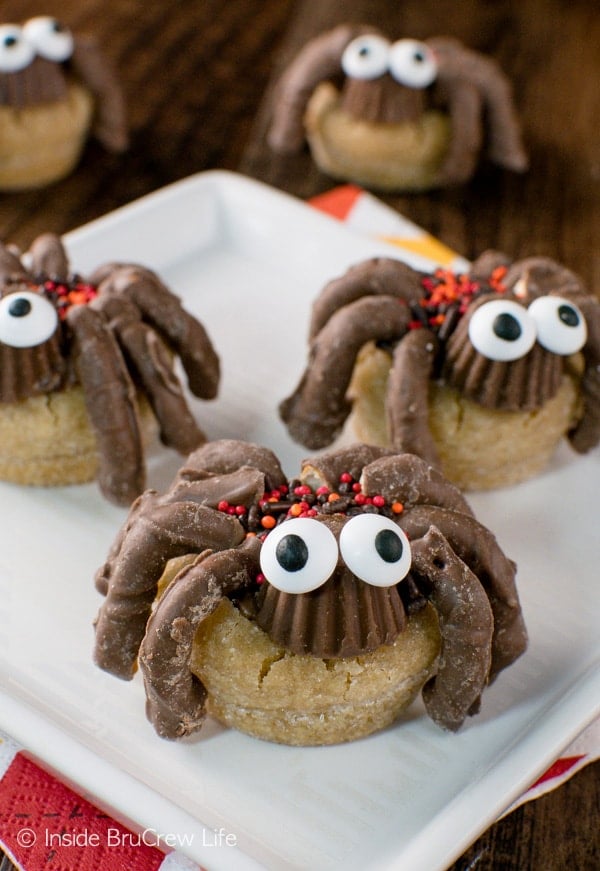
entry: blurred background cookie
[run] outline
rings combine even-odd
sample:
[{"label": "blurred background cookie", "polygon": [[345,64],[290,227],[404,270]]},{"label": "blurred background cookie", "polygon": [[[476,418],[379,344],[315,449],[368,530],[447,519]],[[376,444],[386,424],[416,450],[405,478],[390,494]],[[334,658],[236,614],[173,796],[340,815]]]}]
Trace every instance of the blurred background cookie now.
[{"label": "blurred background cookie", "polygon": [[307,140],[316,165],[329,176],[383,191],[422,190],[465,183],[472,177],[483,154],[501,166],[522,173],[528,164],[509,81],[497,62],[449,37],[435,37],[424,41],[404,38],[393,42],[370,26],[340,25],[309,41],[285,70],[273,95],[272,122],[267,139],[274,150],[282,153],[298,151]]},{"label": "blurred background cookie", "polygon": [[108,151],[119,152],[127,148],[128,138],[124,99],[116,74],[93,37],[74,34],[58,20],[50,16],[36,16],[21,24],[0,24],[0,191],[42,187],[69,174],[77,164],[88,135],[94,135]]}]

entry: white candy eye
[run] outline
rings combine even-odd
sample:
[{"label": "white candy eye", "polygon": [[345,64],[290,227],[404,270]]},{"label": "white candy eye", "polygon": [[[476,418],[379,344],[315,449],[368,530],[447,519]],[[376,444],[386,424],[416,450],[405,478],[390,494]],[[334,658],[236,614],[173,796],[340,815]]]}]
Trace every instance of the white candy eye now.
[{"label": "white candy eye", "polygon": [[55,308],[47,299],[35,293],[26,291],[11,294],[0,301],[0,342],[12,347],[19,348],[31,347],[41,344],[51,337],[57,328],[58,318]]},{"label": "white candy eye", "polygon": [[26,40],[34,47],[38,54],[48,60],[59,63],[68,60],[73,52],[73,37],[70,31],[56,19],[48,16],[37,16],[27,21],[23,29]]},{"label": "white candy eye", "polygon": [[0,26],[0,72],[5,73],[17,72],[30,64],[34,58],[35,52],[33,48],[25,38],[22,28],[16,25],[7,24]]},{"label": "white candy eye", "polygon": [[513,361],[526,355],[534,345],[537,333],[535,321],[523,306],[511,300],[499,299],[484,303],[473,313],[468,326],[468,334],[472,344],[479,353],[493,361]]},{"label": "white candy eye", "polygon": [[437,78],[438,66],[433,52],[425,43],[415,40],[403,39],[393,44],[390,51],[390,71],[392,75],[399,83],[412,88],[426,88]]},{"label": "white candy eye", "polygon": [[325,583],[335,569],[338,559],[338,549],[335,537],[331,531],[325,524],[310,518],[297,518],[283,522],[269,533],[262,546],[260,554],[261,570],[271,585],[283,592],[298,594],[311,591]]},{"label": "white candy eye", "polygon": [[536,299],[530,304],[528,311],[536,323],[538,342],[546,349],[558,355],[569,355],[577,352],[585,345],[587,338],[587,327],[585,319],[581,311],[573,302],[559,296],[548,295]]},{"label": "white candy eye", "polygon": [[342,69],[347,76],[358,79],[371,80],[383,76],[388,70],[390,42],[384,38],[376,35],[366,35],[354,39],[346,48],[342,56],[341,63]]},{"label": "white candy eye", "polygon": [[411,548],[405,533],[391,519],[375,514],[362,514],[351,518],[343,527],[340,536],[340,550],[347,567],[360,579],[374,586],[387,587],[397,584],[405,577],[411,567]]}]

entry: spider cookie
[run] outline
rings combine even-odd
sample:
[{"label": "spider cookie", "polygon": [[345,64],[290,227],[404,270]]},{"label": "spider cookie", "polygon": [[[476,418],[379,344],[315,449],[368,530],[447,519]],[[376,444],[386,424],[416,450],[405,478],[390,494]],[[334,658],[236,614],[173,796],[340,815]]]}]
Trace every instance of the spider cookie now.
[{"label": "spider cookie", "polygon": [[525,171],[528,163],[508,80],[494,61],[448,37],[435,37],[423,42],[412,39],[389,40],[371,26],[344,24],[309,41],[284,72],[275,91],[271,125],[268,134],[269,145],[280,154],[298,151],[307,140],[314,162],[326,175],[383,191],[420,190],[466,182],[472,177],[484,149],[491,161],[514,171]]},{"label": "spider cookie", "polygon": [[360,444],[304,461],[298,479],[287,480],[276,457],[264,447],[226,439],[207,444],[191,454],[166,494],[147,491],[134,505],[95,581],[106,598],[96,621],[95,659],[100,668],[130,680],[139,661],[146,689],[148,716],[160,736],[174,739],[197,731],[209,712],[229,726],[270,741],[302,745],[331,744],[355,739],[389,726],[421,692],[428,715],[442,728],[455,731],[478,709],[483,688],[526,649],[527,639],[515,583],[515,568],[488,529],[478,523],[460,492],[420,458]]},{"label": "spider cookie", "polygon": [[22,484],[49,485],[82,483],[96,478],[104,495],[115,503],[129,505],[145,488],[144,422],[157,420],[161,442],[185,455],[206,440],[186,403],[181,385],[173,370],[174,356],[180,357],[192,393],[207,400],[216,396],[219,380],[219,359],[203,326],[182,308],[179,300],[152,271],[134,264],[105,264],[87,278],[72,274],[61,239],[51,233],[38,237],[22,258],[14,249],[0,244],[0,479]]},{"label": "spider cookie", "polygon": [[565,434],[576,451],[585,454],[600,440],[600,302],[586,290],[576,275],[548,258],[529,258],[512,264],[497,252],[487,252],[474,264],[469,274],[457,275],[441,270],[433,274],[419,273],[399,261],[383,258],[363,262],[325,286],[313,307],[308,365],[295,391],[279,408],[292,438],[313,450],[333,444],[352,411],[355,432],[361,440],[421,455],[463,489],[488,489],[516,483],[541,472]]},{"label": "spider cookie", "polygon": [[75,167],[90,131],[108,151],[119,152],[127,148],[128,136],[123,95],[115,74],[93,38],[75,34],[51,16],[38,16],[20,24],[0,24],[0,191],[41,187],[66,176]]}]

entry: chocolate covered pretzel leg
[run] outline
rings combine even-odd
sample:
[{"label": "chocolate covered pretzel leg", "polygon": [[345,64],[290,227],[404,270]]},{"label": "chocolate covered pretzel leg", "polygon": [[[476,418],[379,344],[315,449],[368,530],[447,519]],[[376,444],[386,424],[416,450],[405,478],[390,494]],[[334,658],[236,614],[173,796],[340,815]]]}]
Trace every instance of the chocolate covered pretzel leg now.
[{"label": "chocolate covered pretzel leg", "polygon": [[103,317],[89,306],[73,306],[66,319],[74,332],[76,341],[76,365],[79,379],[84,389],[86,406],[98,448],[98,483],[103,494],[110,500],[118,504],[129,505],[144,488],[145,468],[141,435],[135,400],[135,390],[114,336],[107,327]]},{"label": "chocolate covered pretzel leg", "polygon": [[158,334],[147,324],[142,321],[139,309],[133,301],[124,296],[119,298],[110,295],[98,297],[90,306],[96,310],[101,310],[110,323],[127,357],[136,378],[149,401],[160,427],[160,438],[163,443],[187,455],[206,440],[206,436],[197,423],[186,402],[181,385],[174,372],[172,355]]},{"label": "chocolate covered pretzel leg", "polygon": [[410,331],[394,349],[393,360],[386,390],[385,405],[390,442],[393,447],[400,452],[410,452],[421,456],[433,465],[439,465],[439,458],[429,424],[429,386],[432,376],[438,344],[437,339],[433,333],[425,328]]},{"label": "chocolate covered pretzel leg", "polygon": [[358,300],[335,313],[319,333],[312,345],[307,369],[294,393],[280,404],[280,414],[292,437],[300,443],[312,449],[324,447],[332,442],[341,431],[353,406],[346,396],[357,354],[368,340],[392,341],[405,334],[410,317],[409,308],[396,299],[367,297]]},{"label": "chocolate covered pretzel leg", "polygon": [[494,618],[494,633],[492,641],[492,662],[490,672],[490,680],[520,656],[526,648],[527,636],[515,582],[515,567],[513,562],[506,557],[492,533],[472,517],[435,506],[416,506],[401,516],[398,522],[412,541],[425,536],[432,525],[442,532],[458,558],[464,562],[478,578],[488,597]]},{"label": "chocolate covered pretzel leg", "polygon": [[214,398],[218,388],[220,370],[219,359],[203,325],[184,310],[179,298],[168,289],[153,272],[142,267],[125,265],[110,274],[110,264],[101,272],[94,273],[90,280],[99,283],[98,290],[100,295],[126,296],[134,302],[147,320],[158,330],[180,358],[187,376],[190,389],[197,397],[208,399]]},{"label": "chocolate covered pretzel leg", "polygon": [[120,152],[126,149],[129,143],[129,137],[127,124],[125,100],[115,72],[93,36],[79,35],[74,42],[74,49],[71,63],[87,87],[94,95],[97,102],[93,133],[108,151]]},{"label": "chocolate covered pretzel leg", "polygon": [[421,275],[405,263],[392,258],[373,258],[352,266],[345,274],[330,281],[323,289],[313,303],[308,339],[312,341],[337,310],[365,296],[388,296],[397,297],[408,301],[418,299],[422,293]]},{"label": "chocolate covered pretzel leg", "polygon": [[249,538],[235,551],[200,555],[197,560],[179,573],[159,602],[149,621],[140,651],[140,666],[143,674],[147,697],[146,714],[160,736],[173,739],[188,735],[200,728],[205,718],[206,689],[190,670],[193,641],[198,626],[216,609],[223,597],[233,592],[241,591],[252,584],[259,570],[260,542],[255,538]]},{"label": "chocolate covered pretzel leg", "polygon": [[580,453],[586,453],[600,443],[600,303],[596,298],[574,296],[574,300],[582,311],[586,320],[588,333],[588,340],[583,352],[585,363],[585,369],[581,381],[581,388],[583,400],[583,415],[578,423],[568,434],[569,441],[574,449]]},{"label": "chocolate covered pretzel leg", "polygon": [[65,281],[69,278],[70,272],[68,257],[59,236],[52,233],[44,233],[37,237],[32,244],[28,252],[31,258],[31,270],[34,275],[44,275],[55,281]]},{"label": "chocolate covered pretzel leg", "polygon": [[219,439],[207,443],[193,452],[179,471],[171,491],[182,481],[191,481],[204,477],[206,473],[221,475],[232,473],[245,468],[257,470],[264,474],[265,489],[273,489],[287,483],[287,479],[275,454],[269,449],[259,445],[234,439]]},{"label": "chocolate covered pretzel leg", "polygon": [[419,456],[406,453],[382,457],[374,460],[364,467],[360,480],[362,491],[367,494],[379,494],[392,503],[401,494],[405,508],[417,505],[432,505],[469,515],[473,513],[467,501],[458,488],[450,482],[438,471]]},{"label": "chocolate covered pretzel leg", "polygon": [[22,263],[16,251],[5,245],[0,242],[0,282],[4,285],[9,285],[13,282],[20,281],[28,281],[29,275]]},{"label": "chocolate covered pretzel leg", "polygon": [[300,150],[305,140],[304,115],[307,104],[316,86],[325,79],[338,75],[341,68],[341,58],[344,50],[352,39],[364,32],[372,32],[372,28],[356,25],[343,24],[320,35],[306,44],[286,70],[278,83],[273,96],[273,115],[267,141],[273,150],[282,153],[290,153]]},{"label": "chocolate covered pretzel leg", "polygon": [[303,460],[301,466],[301,480],[309,484],[315,489],[320,486],[326,486],[334,490],[339,486],[340,476],[344,473],[348,474],[357,481],[361,478],[363,469],[378,459],[395,453],[389,449],[357,442],[347,447],[343,447],[308,458]]},{"label": "chocolate covered pretzel leg", "polygon": [[169,559],[191,553],[199,553],[207,549],[223,549],[237,546],[244,538],[244,530],[235,518],[206,506],[192,502],[162,503],[154,491],[146,491],[133,509],[133,521],[120,541],[120,548],[111,550],[110,561],[101,568],[99,573],[108,585],[108,592],[96,623],[95,660],[100,667],[123,679],[132,679],[137,655],[160,577]]},{"label": "chocolate covered pretzel leg", "polygon": [[423,687],[422,696],[429,716],[441,727],[453,731],[459,728],[470,711],[476,709],[482,692],[488,680],[492,657],[491,653],[494,619],[486,593],[477,577],[455,553],[440,531],[432,525],[425,535],[411,544],[413,564],[418,572],[427,578],[432,587],[429,598],[438,612],[442,642],[436,675]]},{"label": "chocolate covered pretzel leg", "polygon": [[[439,67],[439,82],[450,89],[450,110],[453,126],[453,152],[458,140],[462,141],[462,150],[468,153],[473,146],[474,136],[481,140],[480,132],[474,124],[474,111],[481,117],[482,106],[476,107],[472,105],[476,99],[483,105],[487,116],[490,158],[500,165],[516,171],[524,171],[528,165],[528,159],[522,143],[520,126],[514,106],[510,82],[498,65],[493,59],[464,47],[461,43],[451,37],[435,37],[426,42],[434,50]],[[460,129],[460,118],[470,124],[467,128]],[[477,92],[477,98],[473,93],[474,88]]]}]

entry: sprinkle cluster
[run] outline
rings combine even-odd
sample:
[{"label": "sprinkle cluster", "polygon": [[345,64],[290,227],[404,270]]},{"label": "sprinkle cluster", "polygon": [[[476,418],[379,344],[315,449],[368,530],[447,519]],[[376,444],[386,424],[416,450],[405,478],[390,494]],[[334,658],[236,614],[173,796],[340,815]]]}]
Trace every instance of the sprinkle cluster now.
[{"label": "sprinkle cluster", "polygon": [[410,330],[426,327],[435,331],[442,342],[451,334],[460,318],[478,295],[491,292],[504,293],[506,289],[502,282],[507,270],[503,265],[493,270],[488,279],[484,282],[474,279],[467,274],[459,274],[441,268],[429,275],[424,276],[421,281],[424,292],[423,298],[411,305],[412,319],[409,324]]},{"label": "sprinkle cluster", "polygon": [[289,484],[264,493],[259,501],[248,508],[243,505],[233,505],[222,499],[217,506],[218,510],[237,517],[246,529],[247,535],[257,535],[263,537],[278,524],[289,518],[314,517],[320,514],[331,514],[338,513],[350,516],[360,513],[377,513],[394,518],[403,512],[405,506],[399,501],[389,502],[381,495],[367,495],[362,492],[361,484],[345,471],[340,476],[338,486],[333,490],[324,485],[314,489],[297,479],[292,480]]},{"label": "sprinkle cluster", "polygon": [[86,304],[93,300],[98,294],[97,288],[90,284],[76,279],[69,282],[60,282],[48,279],[43,281],[41,287],[46,297],[50,300],[57,310],[60,320],[64,320],[68,312],[73,306]]}]

